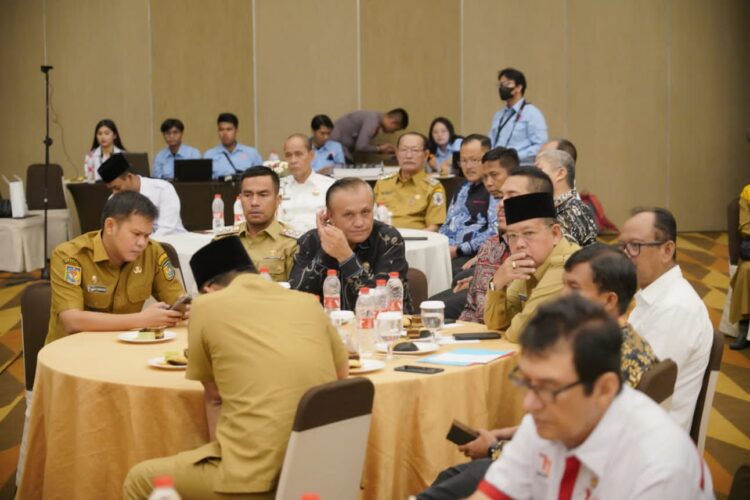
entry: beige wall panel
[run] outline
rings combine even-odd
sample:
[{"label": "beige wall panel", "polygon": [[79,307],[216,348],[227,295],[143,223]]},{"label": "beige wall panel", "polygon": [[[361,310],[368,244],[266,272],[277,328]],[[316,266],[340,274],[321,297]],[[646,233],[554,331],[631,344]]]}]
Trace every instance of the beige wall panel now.
[{"label": "beige wall panel", "polygon": [[46,3],[48,60],[54,66],[53,77],[55,89],[53,98],[58,124],[53,129],[52,137],[55,141],[54,158],[64,165],[67,175],[81,175],[84,156],[90,149],[96,122],[102,118],[112,118],[117,125],[125,146],[131,151],[148,151],[152,145],[151,94],[148,45],[148,5],[146,0],[110,0],[106,2],[95,0],[58,0]]},{"label": "beige wall panel", "polygon": [[623,2],[602,2],[598,0],[569,0],[569,55],[568,59],[569,83],[568,101],[569,115],[569,136],[578,147],[580,158],[577,180],[579,188],[590,190],[600,198],[610,218],[619,226],[626,219],[629,209],[637,205],[665,205],[667,170],[666,116],[667,106],[666,11],[665,1],[643,0]]},{"label": "beige wall panel", "polygon": [[385,111],[397,107],[404,107],[410,114],[410,123],[408,129],[426,133],[432,119],[440,115],[448,117],[458,128],[460,117],[460,4],[458,0],[361,0],[362,80],[362,108]]},{"label": "beige wall panel", "polygon": [[164,119],[170,117],[180,118],[186,125],[184,141],[202,152],[218,144],[216,118],[220,112],[234,112],[239,118],[238,140],[245,144],[254,145],[252,46],[252,4],[250,0],[225,0],[208,2],[200,0],[151,0],[153,79],[153,102],[154,110],[153,127],[154,153],[165,147],[158,127]]},{"label": "beige wall panel", "polygon": [[750,183],[750,145],[746,136],[750,123],[750,3],[745,0],[722,1],[720,9],[716,2],[696,0],[692,1],[675,1],[672,10],[672,96],[670,192],[671,204],[677,218],[679,230],[726,230],[726,206],[730,198],[737,196],[743,185]]},{"label": "beige wall panel", "polygon": [[531,2],[522,0],[465,0],[464,5],[464,42],[463,46],[464,68],[464,135],[474,132],[488,133],[493,115],[503,104],[497,93],[497,72],[504,67],[514,67],[523,72],[527,79],[528,87],[527,99],[541,109],[546,119],[550,136],[562,136],[564,131],[564,109],[565,99],[564,76],[564,2],[557,0],[536,0]]},{"label": "beige wall panel", "polygon": [[[44,147],[42,143],[44,136],[44,77],[39,68],[44,63],[42,17],[42,0],[9,0],[0,2],[0,67],[4,68],[4,76],[0,78],[0,107],[4,116],[0,120],[0,152],[2,156],[0,163],[0,173],[7,176],[18,175],[24,179],[26,168],[30,164],[44,161]],[[0,192],[5,197],[9,196],[6,183],[0,179]],[[52,162],[58,159],[53,148],[51,158]]]},{"label": "beige wall panel", "polygon": [[259,145],[264,158],[272,151],[282,154],[283,141],[288,135],[298,132],[308,134],[311,118],[318,113],[327,114],[334,120],[339,116],[355,109],[357,105],[356,28],[356,2],[352,0],[318,0],[314,2],[294,0],[261,0],[256,3],[256,38],[257,48]]}]

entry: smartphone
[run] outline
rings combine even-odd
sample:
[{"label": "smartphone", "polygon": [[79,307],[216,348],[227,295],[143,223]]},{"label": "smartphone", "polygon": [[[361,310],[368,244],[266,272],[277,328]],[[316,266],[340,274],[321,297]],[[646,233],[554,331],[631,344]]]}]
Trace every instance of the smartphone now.
[{"label": "smartphone", "polygon": [[404,372],[424,374],[434,374],[439,373],[445,370],[441,368],[427,367],[411,365],[404,365],[395,368],[394,370]]},{"label": "smartphone", "polygon": [[483,331],[485,332],[458,333],[454,333],[453,336],[456,340],[481,340],[500,339],[501,337],[500,332],[494,331]]},{"label": "smartphone", "polygon": [[454,419],[446,437],[450,441],[458,445],[463,445],[476,439],[480,435],[477,431],[466,425]]},{"label": "smartphone", "polygon": [[184,295],[177,299],[177,300],[170,308],[170,310],[174,310],[185,314],[188,305],[192,303],[192,297],[188,295]]}]

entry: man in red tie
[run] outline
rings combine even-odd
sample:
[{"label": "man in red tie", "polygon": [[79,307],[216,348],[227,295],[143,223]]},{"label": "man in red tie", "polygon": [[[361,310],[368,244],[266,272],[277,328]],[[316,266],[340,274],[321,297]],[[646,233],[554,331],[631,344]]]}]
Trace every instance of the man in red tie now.
[{"label": "man in red tie", "polygon": [[471,499],[648,499],[714,499],[710,473],[688,435],[655,403],[645,395],[623,384],[619,375],[622,335],[617,323],[600,307],[574,293],[540,308],[521,336],[522,354],[517,367],[511,374],[511,381],[527,391],[523,406],[528,413],[513,438],[503,450],[499,459],[493,463]]}]

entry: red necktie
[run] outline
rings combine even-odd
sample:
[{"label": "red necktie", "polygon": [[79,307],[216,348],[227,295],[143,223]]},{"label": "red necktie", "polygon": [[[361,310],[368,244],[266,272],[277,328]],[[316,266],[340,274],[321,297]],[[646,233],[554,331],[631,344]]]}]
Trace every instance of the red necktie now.
[{"label": "red necktie", "polygon": [[566,460],[565,470],[560,485],[558,500],[571,500],[573,495],[575,485],[581,462],[574,456],[569,456]]}]

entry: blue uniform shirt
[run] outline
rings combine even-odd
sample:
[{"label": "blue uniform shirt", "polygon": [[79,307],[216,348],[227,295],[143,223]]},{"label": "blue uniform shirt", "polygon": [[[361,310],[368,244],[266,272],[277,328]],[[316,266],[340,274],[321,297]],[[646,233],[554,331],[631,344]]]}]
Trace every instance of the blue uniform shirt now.
[{"label": "blue uniform shirt", "polygon": [[[215,179],[241,173],[248,168],[252,166],[261,165],[263,161],[260,155],[256,149],[252,147],[237,143],[234,149],[231,153],[222,145],[220,144],[206,151],[202,157],[213,160],[212,171],[212,177]],[[227,157],[228,155],[231,160],[231,164]]]},{"label": "blue uniform shirt", "polygon": [[444,224],[440,228],[439,232],[449,238],[449,245],[457,247],[458,256],[471,256],[476,254],[484,241],[497,233],[497,205],[499,201],[489,194],[481,181],[476,183],[471,183],[467,181],[461,186],[451,202]]},{"label": "blue uniform shirt", "polygon": [[547,126],[544,116],[538,108],[521,98],[512,108],[504,107],[494,115],[489,133],[489,137],[493,148],[499,146],[516,149],[522,165],[533,165],[535,157],[541,147],[548,139]]},{"label": "blue uniform shirt", "polygon": [[158,178],[170,179],[174,178],[174,159],[201,159],[201,152],[195,148],[182,144],[178,148],[177,153],[173,155],[168,147],[158,152],[154,160],[154,167],[151,177]]},{"label": "blue uniform shirt", "polygon": [[346,162],[341,143],[333,140],[327,140],[321,148],[316,148],[313,142],[313,151],[316,153],[312,164],[312,170],[316,172],[329,165],[344,165]]},{"label": "blue uniform shirt", "polygon": [[460,152],[460,148],[463,140],[462,138],[456,138],[453,143],[446,145],[446,150],[444,151],[438,146],[436,149],[435,157],[436,159],[435,164],[435,168],[438,169],[441,164],[449,159],[452,166],[453,154]]}]

